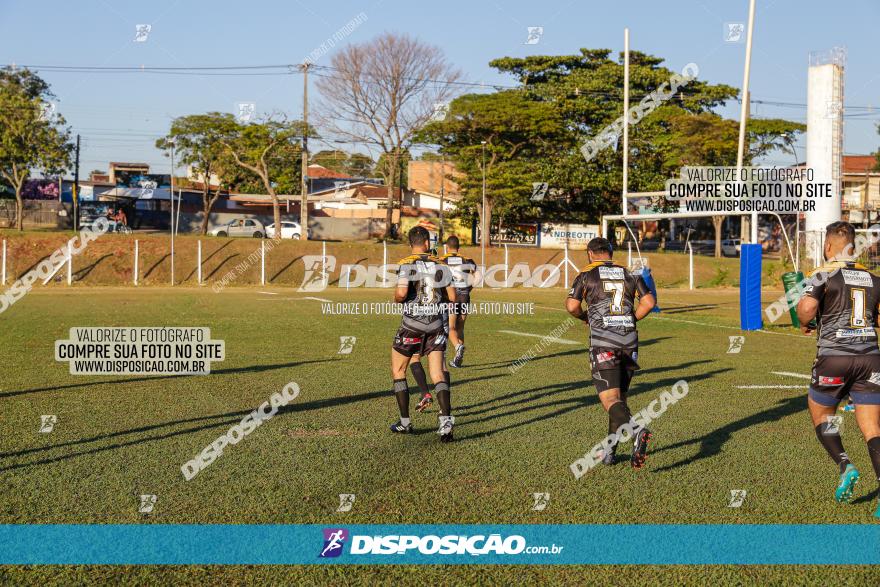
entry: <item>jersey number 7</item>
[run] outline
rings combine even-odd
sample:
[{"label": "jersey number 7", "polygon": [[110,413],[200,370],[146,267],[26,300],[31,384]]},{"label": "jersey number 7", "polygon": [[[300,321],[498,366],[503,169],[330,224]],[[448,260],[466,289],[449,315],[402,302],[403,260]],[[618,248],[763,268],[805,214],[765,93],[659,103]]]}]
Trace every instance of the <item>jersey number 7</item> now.
[{"label": "jersey number 7", "polygon": [[603,281],[603,288],[605,292],[612,292],[611,306],[610,309],[613,314],[623,314],[623,305],[624,283],[620,281]]}]

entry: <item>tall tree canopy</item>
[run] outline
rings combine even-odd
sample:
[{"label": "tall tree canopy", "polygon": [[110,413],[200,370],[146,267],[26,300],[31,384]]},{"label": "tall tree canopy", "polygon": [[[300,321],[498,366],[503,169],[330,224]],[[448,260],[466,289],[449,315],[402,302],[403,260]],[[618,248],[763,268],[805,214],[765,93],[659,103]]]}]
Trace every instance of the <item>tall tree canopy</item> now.
[{"label": "tall tree canopy", "polygon": [[399,184],[400,165],[416,134],[432,116],[436,104],[444,102],[453,94],[460,72],[448,62],[440,49],[404,34],[384,33],[368,42],[348,45],[333,55],[331,74],[317,74],[317,85],[322,97],[320,117],[325,127],[335,135],[349,138],[378,150],[384,164],[379,167],[387,186],[386,236],[391,227],[394,207],[394,187]]},{"label": "tall tree canopy", "polygon": [[[512,219],[560,219],[595,223],[603,214],[619,212],[622,181],[622,140],[600,151],[588,162],[580,149],[585,142],[596,137],[623,115],[623,55],[613,60],[609,49],[583,49],[575,55],[495,59],[489,65],[514,77],[521,84],[516,89],[487,94],[461,96],[452,102],[447,119],[426,125],[421,139],[438,144],[442,153],[451,158],[468,177],[459,181],[466,191],[465,214],[478,212],[474,191],[483,173],[478,160],[481,141],[487,140],[487,181],[491,200],[498,213]],[[735,165],[738,122],[720,117],[714,110],[739,94],[736,88],[692,78],[637,123],[630,125],[630,151],[629,192],[662,190],[666,180],[684,165]],[[630,85],[631,107],[666,83],[680,74],[664,66],[661,58],[638,52],[630,52]],[[775,139],[802,131],[803,125],[783,120],[753,120],[749,122],[750,158],[757,158],[783,146]],[[540,202],[528,201],[532,182],[548,182],[551,196]]]},{"label": "tall tree canopy", "polygon": [[16,201],[16,228],[23,230],[23,202],[22,191],[26,181],[35,169],[49,175],[59,174],[69,167],[73,145],[70,139],[70,132],[63,117],[55,112],[50,101],[53,96],[47,83],[30,70],[0,69],[0,175],[14,190]]}]

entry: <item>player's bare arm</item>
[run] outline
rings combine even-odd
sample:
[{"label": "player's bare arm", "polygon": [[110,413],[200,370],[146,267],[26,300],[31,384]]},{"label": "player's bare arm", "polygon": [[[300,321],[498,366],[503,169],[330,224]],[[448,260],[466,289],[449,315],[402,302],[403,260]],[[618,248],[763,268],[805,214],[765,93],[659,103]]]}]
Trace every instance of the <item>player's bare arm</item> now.
[{"label": "player's bare arm", "polygon": [[566,309],[570,315],[579,320],[583,321],[587,321],[587,314],[583,308],[581,300],[573,298],[567,298],[565,303]]},{"label": "player's bare arm", "polygon": [[639,297],[639,303],[634,313],[636,320],[639,321],[646,317],[653,309],[656,305],[656,300],[653,294],[648,293]]},{"label": "player's bare arm", "polygon": [[798,319],[801,325],[801,330],[803,334],[808,335],[812,334],[816,330],[810,327],[811,321],[815,319],[818,311],[819,303],[815,298],[804,296],[799,302],[796,310]]}]

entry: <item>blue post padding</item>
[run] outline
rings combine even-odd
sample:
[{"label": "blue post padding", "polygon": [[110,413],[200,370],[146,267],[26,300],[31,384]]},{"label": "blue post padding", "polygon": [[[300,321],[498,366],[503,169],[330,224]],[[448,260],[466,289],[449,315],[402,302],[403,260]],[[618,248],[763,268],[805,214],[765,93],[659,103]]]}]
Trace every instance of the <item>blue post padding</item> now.
[{"label": "blue post padding", "polygon": [[642,277],[646,285],[655,299],[655,305],[651,312],[660,312],[656,286],[651,274],[650,268],[646,267],[643,267],[642,272]]},{"label": "blue post padding", "polygon": [[762,246],[758,244],[742,244],[741,249],[740,292],[740,314],[742,330],[757,330],[762,329],[761,288],[761,280]]}]

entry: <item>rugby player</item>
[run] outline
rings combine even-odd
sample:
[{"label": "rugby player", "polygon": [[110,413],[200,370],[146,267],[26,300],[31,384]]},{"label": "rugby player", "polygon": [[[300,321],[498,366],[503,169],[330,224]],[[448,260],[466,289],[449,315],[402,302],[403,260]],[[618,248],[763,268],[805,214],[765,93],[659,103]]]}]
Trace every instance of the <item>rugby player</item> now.
[{"label": "rugby player", "polygon": [[[593,238],[588,244],[587,250],[590,263],[576,276],[566,302],[566,309],[574,317],[588,323],[590,330],[589,358],[593,380],[601,403],[609,417],[608,435],[617,433],[621,426],[631,422],[631,413],[627,403],[627,394],[634,372],[637,368],[638,337],[636,322],[649,314],[657,302],[642,278],[633,275],[625,268],[612,262],[612,246],[606,238]],[[633,423],[635,433],[630,461],[633,468],[641,468],[646,460],[648,444],[653,435],[648,429]],[[603,456],[603,463],[611,466],[615,462],[616,443]],[[584,302],[588,306],[585,312],[582,306]],[[638,295],[638,306],[634,301]]]},{"label": "rugby player", "polygon": [[455,354],[449,365],[455,368],[462,368],[465,350],[464,339],[464,329],[467,316],[471,290],[479,277],[476,264],[472,259],[462,256],[459,252],[460,244],[459,237],[452,235],[446,241],[447,253],[442,256],[441,260],[450,267],[453,278],[453,285],[456,291],[456,296],[455,312],[449,315],[449,327],[450,339],[455,348]]},{"label": "rugby player", "polygon": [[445,372],[444,363],[447,338],[447,319],[442,310],[443,305],[456,301],[448,268],[438,258],[428,254],[429,234],[425,227],[417,226],[409,230],[408,237],[412,254],[400,261],[397,285],[394,296],[395,302],[404,304],[402,320],[392,345],[391,366],[394,393],[396,397],[400,415],[399,421],[391,426],[392,433],[410,433],[412,429],[409,412],[409,392],[406,377],[406,370],[413,358],[427,357],[429,374],[439,406],[439,434],[442,442],[452,441],[454,419],[451,414],[451,396],[449,379]]},{"label": "rugby player", "polygon": [[[855,229],[848,222],[834,222],[826,228],[824,255],[826,262],[812,273],[797,307],[797,314],[803,333],[809,335],[818,330],[817,355],[813,364],[808,404],[816,436],[831,458],[838,466],[840,476],[834,498],[841,503],[850,503],[860,473],[850,461],[833,418],[839,403],[849,394],[855,407],[855,418],[866,441],[875,473],[880,481],[880,353],[876,331],[880,298],[880,279],[854,260]],[[880,502],[874,516],[880,518]]]}]

